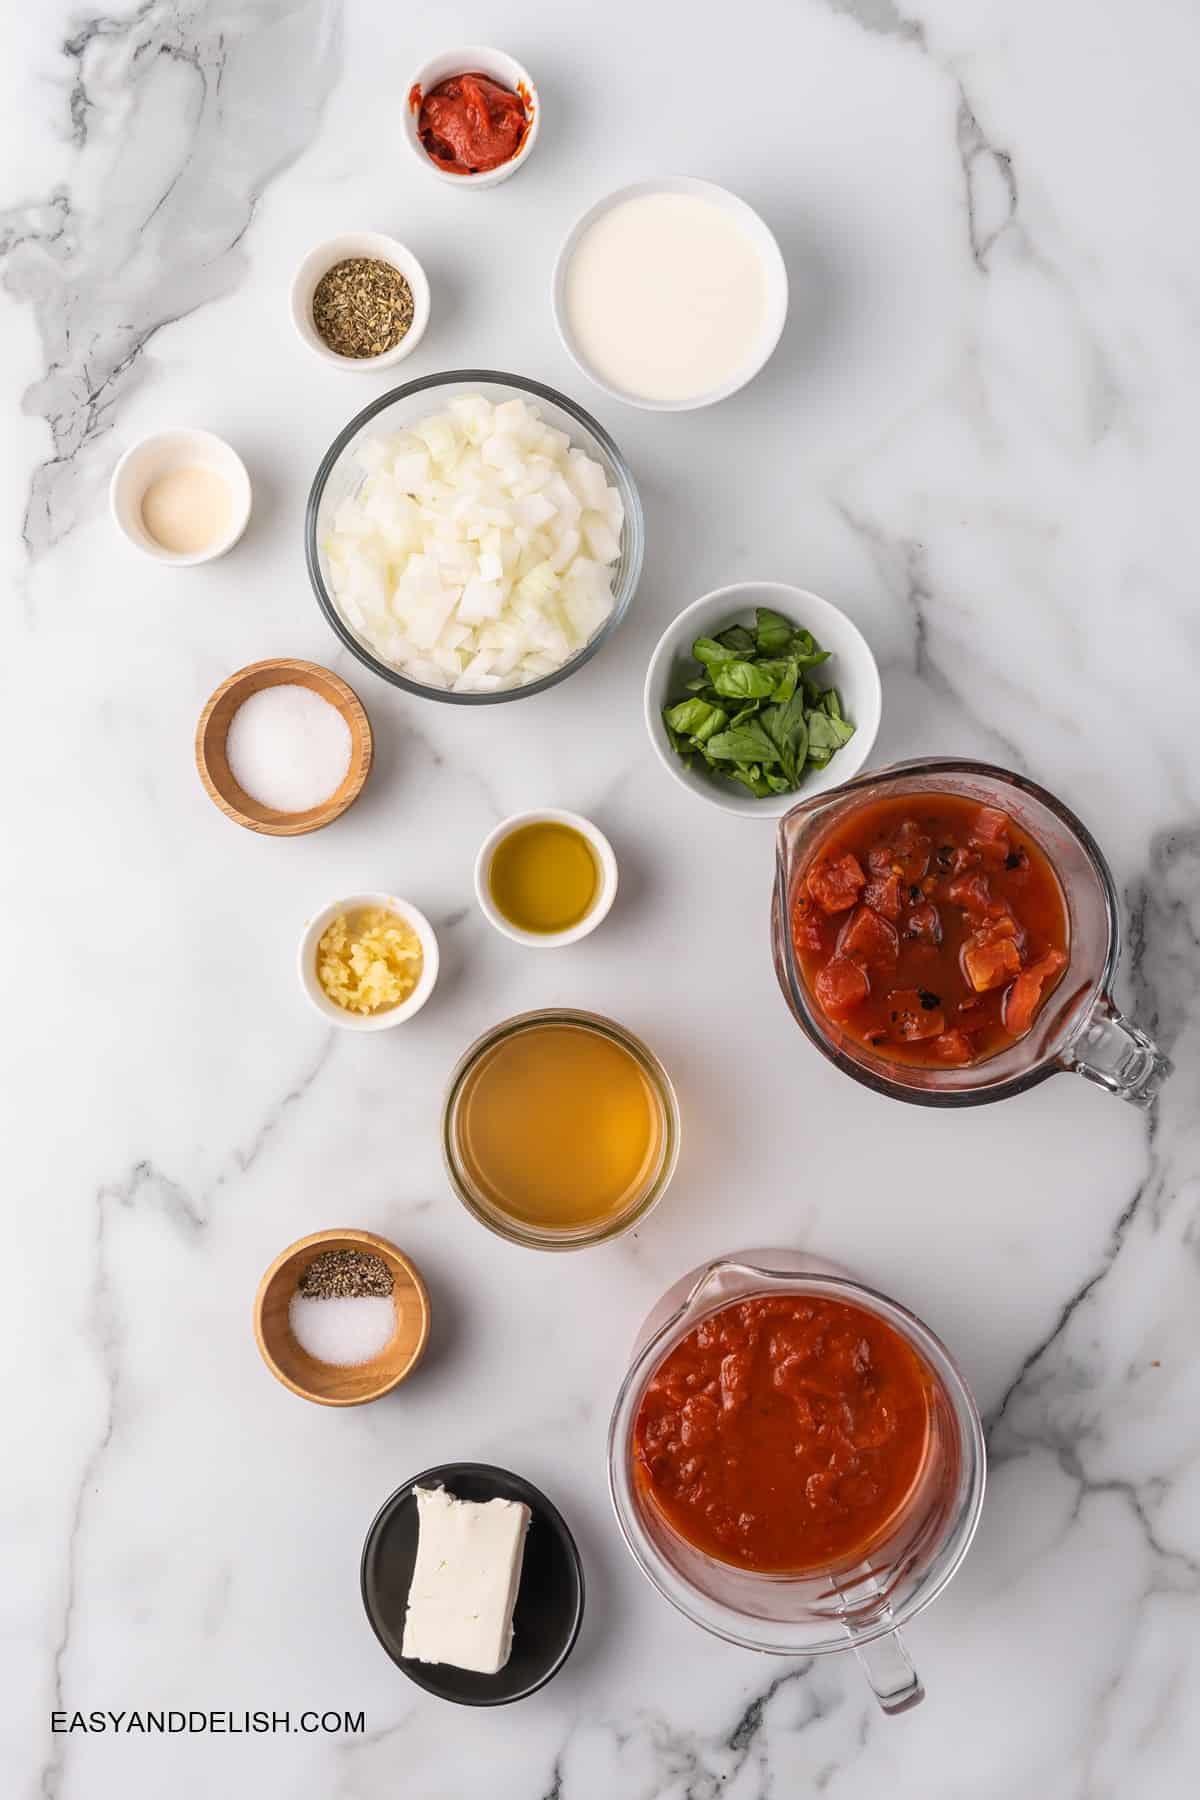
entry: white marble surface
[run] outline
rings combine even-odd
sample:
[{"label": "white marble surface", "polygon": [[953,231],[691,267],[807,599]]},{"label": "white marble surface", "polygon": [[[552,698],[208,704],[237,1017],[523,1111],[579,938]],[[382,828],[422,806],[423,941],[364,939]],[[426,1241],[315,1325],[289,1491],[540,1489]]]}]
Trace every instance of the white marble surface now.
[{"label": "white marble surface", "polygon": [[[6,794],[3,1767],[7,1794],[66,1800],[257,1793],[303,1800],[489,1795],[516,1800],[707,1800],[824,1793],[838,1800],[1170,1800],[1194,1793],[1200,1750],[1200,1318],[1198,1266],[1200,889],[1194,413],[1200,360],[1194,181],[1200,154],[1200,19],[1178,0],[743,0],[743,4],[399,6],[380,0],[154,0],[110,17],[48,2],[6,12],[0,86]],[[1084,814],[1111,853],[1130,925],[1124,996],[1176,1057],[1178,1072],[1151,1119],[1065,1076],[1008,1105],[949,1117],[891,1105],[843,1080],[800,1039],[773,984],[765,929],[773,833],[700,808],[657,769],[640,722],[640,678],[658,631],[696,593],[752,574],[808,584],[854,614],[884,663],[886,719],[875,760],[932,749],[982,754],[1032,772]],[[619,1543],[603,1487],[604,1427],[638,1318],[673,1278],[706,1255],[774,1238],[838,1257],[921,1312],[957,1351],[990,1421],[992,1480],[978,1543],[951,1589],[907,1634],[930,1698],[897,1721],[878,1714],[851,1660],[768,1662],[699,1635],[645,1586]],[[559,383],[606,422],[633,461],[648,511],[648,563],[631,617],[607,651],[553,695],[467,714],[386,690],[340,652],[307,590],[300,525],[310,474],[334,431],[389,379],[325,369],[291,336],[288,274],[313,241],[358,224],[400,234],[427,262],[435,315],[405,373],[485,363]],[[550,1001],[604,1008],[648,1037],[679,1082],[686,1144],[673,1191],[635,1238],[571,1259],[522,1254],[480,1232],[449,1193],[438,1161],[438,1095],[460,1048],[491,1020]],[[743,395],[701,416],[654,417],[607,402],[572,369],[553,334],[547,288],[555,246],[580,208],[622,181],[667,168],[719,179],[760,207],[779,234],[794,283],[790,326],[770,369]],[[591,1588],[583,1639],[563,1676],[523,1707],[475,1715],[420,1696],[379,1651],[359,1607],[356,1566],[366,1524],[397,1480],[448,1456],[507,1462],[550,1490],[576,1527]],[[406,1392],[349,1414],[304,1406],[269,1379],[249,1331],[257,1276],[284,1242],[339,1222],[384,1230],[427,1270],[438,1321],[430,1359]],[[355,681],[377,730],[380,759],[361,804],[328,833],[277,843],[232,830],[205,798],[191,765],[194,718],[225,673],[273,652],[321,658]],[[623,866],[620,905],[601,932],[568,954],[531,957],[489,931],[470,901],[473,850],[503,812],[539,802],[584,809],[610,832]],[[293,947],[306,912],[332,894],[379,884],[409,894],[438,921],[446,964],[436,1000],[404,1031],[360,1039],[322,1029],[296,988]],[[412,63],[452,41],[496,41],[528,61],[543,87],[545,130],[529,169],[494,193],[460,194],[424,176],[402,145],[398,114]],[[104,495],[118,453],[148,428],[186,421],[227,434],[251,467],[256,515],[238,551],[210,569],[164,573],[116,541]],[[51,1735],[50,1710],[361,1707],[366,1737]]]}]

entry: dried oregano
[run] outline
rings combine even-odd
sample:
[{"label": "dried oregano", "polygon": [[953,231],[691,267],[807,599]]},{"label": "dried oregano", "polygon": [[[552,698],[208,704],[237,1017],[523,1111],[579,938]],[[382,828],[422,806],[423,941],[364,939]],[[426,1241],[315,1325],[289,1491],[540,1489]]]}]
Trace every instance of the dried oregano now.
[{"label": "dried oregano", "polygon": [[312,306],[313,323],[324,344],[338,355],[354,358],[370,358],[392,349],[410,329],[414,314],[413,292],[404,276],[388,262],[370,258],[349,258],[336,263],[322,276],[315,289]]}]

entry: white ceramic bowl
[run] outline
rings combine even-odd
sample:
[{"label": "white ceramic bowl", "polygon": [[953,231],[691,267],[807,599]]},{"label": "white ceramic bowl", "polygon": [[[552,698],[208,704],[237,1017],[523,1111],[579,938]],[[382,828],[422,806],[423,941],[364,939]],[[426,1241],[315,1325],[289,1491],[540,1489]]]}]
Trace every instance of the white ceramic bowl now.
[{"label": "white ceramic bowl", "polygon": [[[542,809],[514,814],[500,823],[483,842],[476,860],[474,878],[476,896],[482,912],[492,926],[514,942],[533,948],[555,948],[577,942],[595,930],[611,909],[618,887],[618,866],[610,842],[596,826],[584,817],[568,810]],[[541,822],[559,823],[573,828],[586,839],[596,860],[599,873],[598,890],[590,910],[576,925],[558,933],[531,933],[514,926],[497,910],[490,896],[488,879],[492,857],[501,842],[519,828]]]},{"label": "white ceramic bowl", "polygon": [[[552,306],[561,341],[583,374],[617,400],[652,411],[688,411],[711,405],[742,389],[763,367],[776,347],[786,320],[789,294],[787,270],[776,239],[759,214],[736,195],[713,183],[685,176],[664,176],[635,183],[610,193],[591,206],[574,224],[558,254],[552,278]],[[680,400],[656,400],[615,387],[592,366],[573,335],[566,305],[566,282],[571,259],[583,235],[604,214],[627,200],[664,193],[694,195],[732,213],[759,253],[767,288],[766,314],[758,341],[747,349],[746,359],[734,376],[720,386]]]},{"label": "white ceramic bowl", "polygon": [[[801,800],[835,788],[858,773],[871,753],[880,723],[882,706],[881,683],[874,655],[856,625],[833,604],[806,590],[777,582],[744,582],[715,590],[685,608],[665,630],[649,662],[644,689],[644,711],[649,738],[664,769],[683,787],[702,800],[743,817],[774,820]],[[696,639],[737,623],[753,624],[756,606],[774,609],[811,632],[819,645],[833,654],[813,672],[820,685],[837,687],[846,717],[856,726],[855,734],[821,770],[808,768],[798,791],[759,799],[733,782],[714,775],[698,757],[687,767],[671,747],[662,719],[663,707],[685,697],[685,682],[700,672],[690,653]]]},{"label": "white ceramic bowl", "polygon": [[[293,324],[301,340],[324,362],[345,369],[375,371],[396,365],[411,353],[422,340],[430,315],[430,290],[425,271],[414,253],[400,242],[382,233],[354,232],[333,237],[310,251],[298,268],[291,287],[290,307]],[[374,356],[359,357],[342,356],[323,342],[313,323],[312,306],[316,287],[326,272],[336,264],[350,258],[366,258],[384,261],[403,274],[413,295],[414,315],[408,330],[393,348]]]},{"label": "white ceramic bowl", "polygon": [[[298,967],[301,986],[311,1005],[328,1022],[342,1028],[360,1032],[372,1032],[389,1029],[410,1019],[424,1006],[435,986],[439,967],[438,943],[432,926],[426,916],[407,901],[385,893],[373,892],[350,895],[332,902],[320,911],[307,923],[299,948]],[[421,942],[424,960],[420,978],[411,996],[399,1005],[374,1015],[360,1015],[349,1012],[331,1001],[323,991],[316,974],[316,955],[319,939],[337,916],[364,908],[381,908],[396,914],[415,931]]]},{"label": "white ceramic bowl", "polygon": [[[239,455],[223,440],[209,431],[182,427],[164,430],[145,437],[126,451],[117,464],[110,483],[110,507],[114,521],[124,537],[143,554],[161,563],[184,567],[210,562],[230,550],[242,536],[251,513],[252,493],[249,475]],[[150,536],[142,520],[141,502],[151,482],[174,469],[199,466],[211,470],[222,478],[230,493],[230,516],[227,530],[205,550],[188,554],[172,553]]]},{"label": "white ceramic bowl", "polygon": [[[424,167],[438,179],[460,188],[483,188],[495,186],[513,175],[528,161],[539,133],[541,110],[540,98],[528,70],[507,53],[486,47],[470,46],[445,52],[428,60],[417,69],[405,91],[404,124],[405,139]],[[431,90],[446,79],[467,73],[480,73],[522,97],[529,125],[516,155],[493,170],[461,176],[440,168],[426,152],[417,131],[421,101]]]}]

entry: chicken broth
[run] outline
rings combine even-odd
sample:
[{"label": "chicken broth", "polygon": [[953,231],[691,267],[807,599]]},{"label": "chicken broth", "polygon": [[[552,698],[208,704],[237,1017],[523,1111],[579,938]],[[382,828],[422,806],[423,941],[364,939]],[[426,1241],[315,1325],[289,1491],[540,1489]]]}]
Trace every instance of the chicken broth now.
[{"label": "chicken broth", "polygon": [[517,1222],[547,1231],[577,1232],[615,1218],[635,1202],[661,1163],[666,1132],[661,1099],[630,1049],[593,1026],[548,1021],[531,1024],[498,1041],[480,1059],[465,1080],[454,1120],[458,1152],[468,1179],[488,1204]]},{"label": "chicken broth", "polygon": [[1026,1034],[1068,964],[1069,922],[1063,892],[1045,852],[1008,814],[957,794],[917,794],[870,802],[852,812],[826,837],[793,889],[790,924],[793,944],[806,983],[824,1015],[883,1058],[923,1066],[967,1066],[993,1056]]}]

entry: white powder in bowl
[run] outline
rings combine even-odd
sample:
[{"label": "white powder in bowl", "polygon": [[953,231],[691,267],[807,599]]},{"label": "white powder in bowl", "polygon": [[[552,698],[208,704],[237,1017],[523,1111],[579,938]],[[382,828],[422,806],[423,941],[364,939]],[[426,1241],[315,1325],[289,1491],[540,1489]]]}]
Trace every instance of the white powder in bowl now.
[{"label": "white powder in bowl", "polygon": [[370,1362],[386,1348],[398,1326],[398,1313],[394,1298],[364,1295],[316,1298],[297,1292],[290,1302],[289,1322],[294,1338],[308,1354],[324,1364],[336,1366],[357,1366]]},{"label": "white powder in bowl", "polygon": [[285,813],[303,812],[326,801],[340,786],[350,765],[353,744],[349,727],[338,709],[312,690],[296,683],[264,687],[249,697],[235,712],[226,735],[226,755],[233,778],[246,794],[261,805]]}]

